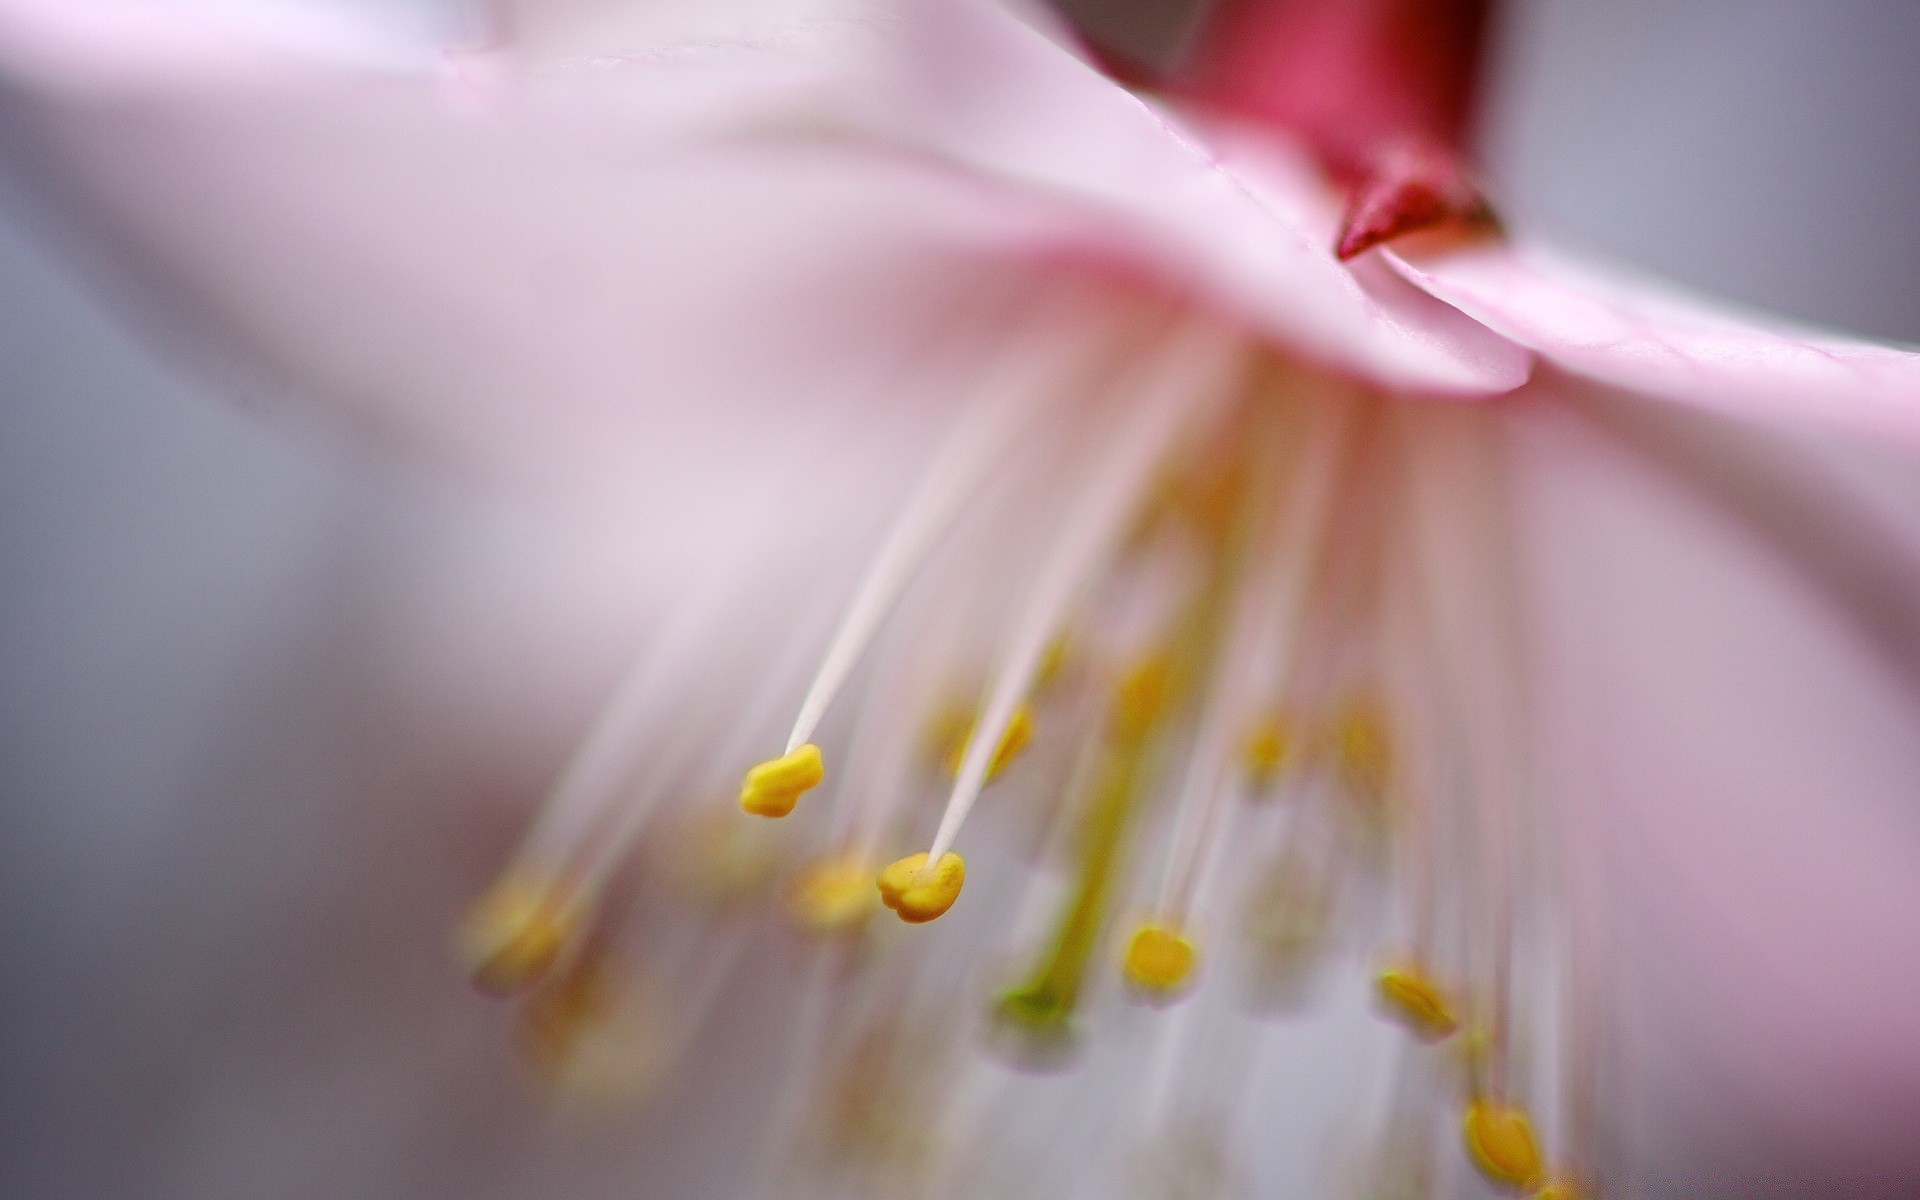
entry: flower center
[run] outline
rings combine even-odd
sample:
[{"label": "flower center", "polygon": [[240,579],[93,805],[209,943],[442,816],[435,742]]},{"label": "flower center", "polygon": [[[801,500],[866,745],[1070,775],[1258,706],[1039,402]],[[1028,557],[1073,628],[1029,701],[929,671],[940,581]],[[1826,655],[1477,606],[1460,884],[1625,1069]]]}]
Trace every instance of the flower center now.
[{"label": "flower center", "polygon": [[[978,369],[956,425],[902,507],[824,644],[764,630],[775,648],[753,655],[747,697],[688,698],[726,604],[702,589],[618,690],[568,766],[500,886],[474,909],[461,944],[490,991],[527,991],[546,1060],[606,1042],[568,1029],[658,1009],[608,1000],[610,947],[643,941],[674,977],[717,990],[754,905],[788,853],[803,850],[776,906],[817,963],[771,1143],[836,1161],[881,1162],[934,1194],[972,1176],[963,1147],[988,1137],[1012,1083],[998,1064],[1089,1067],[1114,1005],[1174,1006],[1142,1109],[1158,1137],[1191,1124],[1174,1080],[1222,1076],[1196,1049],[1208,1034],[1297,1013],[1358,945],[1375,961],[1378,1007],[1414,1035],[1381,1114],[1379,1162],[1399,1170],[1449,1088],[1465,1123],[1463,1156],[1500,1187],[1534,1187],[1547,1177],[1523,1097],[1545,1094],[1511,1065],[1515,1039],[1550,1034],[1514,1021],[1517,859],[1538,831],[1526,809],[1519,658],[1496,418],[1483,409],[1394,401],[1288,361],[1213,318],[1103,294],[1048,298]],[[745,771],[736,814],[675,790],[744,760],[790,696],[800,696],[783,749]],[[624,884],[637,898],[614,905],[620,866],[642,842],[663,845],[675,865]],[[741,743],[718,751],[687,727],[708,704],[728,712]],[[1015,949],[994,988],[971,975]],[[982,1011],[988,1055],[963,1050]],[[863,691],[849,731],[838,720],[849,692]],[[1569,1160],[1585,1162],[1576,1132],[1559,1130]],[[659,883],[693,877],[701,903]]]}]

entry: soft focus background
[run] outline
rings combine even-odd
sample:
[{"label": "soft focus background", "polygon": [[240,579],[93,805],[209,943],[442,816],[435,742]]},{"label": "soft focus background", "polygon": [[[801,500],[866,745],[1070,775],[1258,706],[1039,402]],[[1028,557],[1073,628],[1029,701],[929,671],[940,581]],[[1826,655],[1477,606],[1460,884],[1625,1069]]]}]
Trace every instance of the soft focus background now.
[{"label": "soft focus background", "polygon": [[[565,583],[532,578],[456,629],[433,631],[413,599],[460,577],[461,497],[452,485],[425,487],[235,412],[152,357],[37,246],[22,216],[17,181],[0,181],[0,960],[0,1193],[11,1197],[336,1195],[335,1177],[363,1179],[381,1195],[566,1194],[568,1178],[466,1177],[458,1139],[488,1128],[534,1140],[485,1011],[367,1030],[352,1015],[370,1005],[399,1014],[447,1009],[451,968],[414,930],[445,928],[452,911],[407,911],[413,879],[426,905],[463,890],[513,825],[508,796],[538,780],[508,777],[392,717],[459,693],[458,680],[423,700],[406,668],[432,656],[407,639],[440,635],[480,662],[498,638],[537,646]],[[1920,70],[1920,7],[1911,0],[1518,0],[1505,10],[1484,127],[1489,166],[1512,224],[1740,302],[1866,334],[1920,342]],[[463,719],[550,756],[581,715],[536,694],[469,698]],[[1074,0],[1087,22],[1144,52],[1171,44],[1186,17],[1182,4]],[[350,929],[328,924],[318,895],[365,916],[354,889],[367,879],[404,881],[382,897],[392,922]],[[674,1195],[670,1177],[646,1194]]]}]

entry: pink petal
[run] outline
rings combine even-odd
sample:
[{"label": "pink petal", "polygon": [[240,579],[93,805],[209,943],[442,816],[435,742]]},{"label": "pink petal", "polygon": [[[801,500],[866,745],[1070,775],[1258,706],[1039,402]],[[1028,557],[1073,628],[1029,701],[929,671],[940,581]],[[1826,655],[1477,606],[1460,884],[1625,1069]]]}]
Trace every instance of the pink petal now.
[{"label": "pink petal", "polygon": [[[1886,634],[1913,639],[1920,591],[1920,493],[1904,465],[1871,488],[1859,486],[1866,450],[1768,436],[1760,484],[1785,496],[1776,507],[1714,464],[1662,444],[1674,434],[1637,400],[1581,398],[1591,386],[1565,380],[1537,385],[1536,404],[1515,407],[1520,522],[1528,560],[1545,793],[1557,802],[1559,842],[1587,883],[1584,904],[1599,923],[1619,987],[1598,1000],[1628,1073],[1614,1077],[1606,1116],[1650,1184],[1744,1195],[1831,1195],[1866,1181],[1913,1178],[1912,1114],[1920,1109],[1920,939],[1919,811],[1911,802],[1920,764],[1920,643],[1890,654]],[[1743,449],[1725,420],[1690,418],[1709,456]],[[1598,425],[1562,403],[1622,410]]]},{"label": "pink petal", "polygon": [[1386,255],[1397,271],[1433,295],[1572,372],[1661,399],[1742,415],[1817,421],[1920,446],[1920,354],[1745,319],[1646,285],[1628,283],[1534,247],[1482,246],[1425,257],[1396,253]]},{"label": "pink petal", "polygon": [[1225,128],[1192,133],[1177,116],[1116,86],[1068,48],[994,4],[971,0],[939,0],[916,9],[859,117],[878,134],[951,157],[995,179],[1046,190],[1077,209],[1076,227],[1061,230],[1062,245],[1142,266],[1245,320],[1287,348],[1390,387],[1474,396],[1508,391],[1526,380],[1530,358],[1501,339],[1378,280],[1370,283],[1339,266],[1330,253],[1340,219],[1340,202],[1307,162],[1263,134],[1244,136]]},{"label": "pink petal", "polygon": [[1526,377],[1528,356],[1382,272],[1364,284],[1325,254],[1335,211],[1297,166],[1278,162],[1238,175],[1040,32],[994,6],[940,1],[897,24],[806,22],[756,40],[697,40],[505,79],[489,73],[327,71],[197,21],[78,19],[50,0],[0,2],[0,68],[15,148],[84,253],[146,294],[148,319],[170,322],[244,382],[321,398],[355,424],[399,429],[415,439],[511,459],[558,434],[570,444],[630,438],[633,428],[732,438],[768,400],[850,401],[871,388],[871,364],[898,356],[948,316],[980,264],[1087,260],[1192,290],[1290,348],[1392,386],[1474,395],[1510,389]]},{"label": "pink petal", "polygon": [[[778,437],[776,416],[787,402],[834,412],[872,402],[877,376],[896,370],[976,280],[956,256],[958,227],[1005,211],[926,167],[844,152],[799,154],[793,148],[672,150],[646,134],[651,115],[626,119],[633,93],[571,92],[500,115],[460,111],[436,77],[322,72],[271,56],[237,57],[247,71],[208,70],[201,43],[180,35],[122,71],[112,40],[88,42],[98,71],[82,81],[63,69],[57,93],[16,72],[2,78],[10,143],[76,249],[148,303],[137,311],[244,386],[277,395],[290,384],[348,424],[492,462],[583,467],[602,449],[659,443],[724,463]],[[683,110],[705,105],[670,71],[648,76]],[[49,62],[10,25],[4,62]]]},{"label": "pink petal", "polygon": [[439,51],[422,27],[338,4],[296,0],[261,3],[244,0],[5,0],[0,3],[0,64],[45,86],[81,87],[115,78],[162,78],[188,71],[204,78],[228,73],[257,74],[277,60],[308,65],[381,70],[417,70],[435,60]]}]

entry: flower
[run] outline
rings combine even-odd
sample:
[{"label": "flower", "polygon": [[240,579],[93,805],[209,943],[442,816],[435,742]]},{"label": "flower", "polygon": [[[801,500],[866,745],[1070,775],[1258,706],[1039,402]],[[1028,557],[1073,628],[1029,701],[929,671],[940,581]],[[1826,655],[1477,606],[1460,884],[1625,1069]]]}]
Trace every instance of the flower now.
[{"label": "flower", "polygon": [[[1602,1175],[1602,923],[1634,879],[1581,852],[1621,812],[1724,838],[1733,801],[1780,797],[1759,766],[1857,809],[1889,793],[1894,702],[1836,666],[1851,634],[1910,672],[1911,594],[1886,566],[1824,541],[1836,528],[1873,527],[1896,563],[1912,549],[1872,502],[1801,471],[1800,445],[1838,432],[1911,450],[1919,369],[1912,354],[1767,329],[1608,281],[1535,248],[1487,242],[1331,258],[1343,208],[1314,162],[1272,134],[1150,104],[1111,84],[1040,18],[977,2],[674,13],[561,62],[535,52],[584,38],[578,27],[448,59],[354,29],[328,39],[355,67],[300,60],[214,25],[13,0],[0,10],[11,142],[122,278],[153,288],[217,364],[608,510],[656,542],[672,610],[462,938],[482,985],[530,992],[519,1011],[524,1050],[569,1095],[624,1097],[681,1061],[688,1020],[749,979],[796,1028],[735,1118],[741,1143],[846,1189],[1229,1189],[1240,1174],[1307,1174],[1326,1130],[1380,1190],[1475,1165],[1496,1184],[1544,1193],[1593,1188]],[[1698,650],[1766,643],[1844,707],[1846,739],[1812,728],[1803,698],[1728,695]],[[1381,1007],[1415,1034],[1375,1096],[1329,1082],[1386,1040],[1346,1029],[1323,1073],[1268,1062],[1352,1021],[1373,969]],[[775,874],[808,945],[774,942],[739,907]],[[1780,974],[1738,998],[1738,1029],[1782,1029]],[[1760,604],[1677,605],[1648,590],[1678,579]],[[787,819],[779,840],[713,800],[744,769],[743,807]],[[1798,1132],[1845,1141],[1847,1109],[1815,1100]],[[1319,989],[1336,992],[1316,1026],[1265,1023]],[[971,1040],[979,1007],[997,1053],[1068,1074],[1011,1073]],[[1672,497],[1680,486],[1757,537],[1742,542]],[[805,963],[804,987],[767,961],[733,970],[750,951]],[[1881,1015],[1837,1059],[1903,1025]],[[1859,852],[1859,820],[1817,834]],[[1594,804],[1596,763],[1622,779]],[[1855,866],[1891,881],[1886,851]],[[1833,1079],[1816,1055],[1800,1082]]]}]

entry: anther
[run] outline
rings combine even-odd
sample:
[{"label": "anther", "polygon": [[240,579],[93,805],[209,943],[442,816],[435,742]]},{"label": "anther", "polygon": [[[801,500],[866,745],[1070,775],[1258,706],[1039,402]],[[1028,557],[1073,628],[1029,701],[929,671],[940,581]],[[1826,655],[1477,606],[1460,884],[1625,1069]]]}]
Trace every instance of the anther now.
[{"label": "anther", "polygon": [[1562,1178],[1548,1183],[1533,1195],[1532,1200],[1587,1200],[1588,1193],[1574,1180]]},{"label": "anther", "polygon": [[[987,779],[990,783],[1014,759],[1025,749],[1031,740],[1034,723],[1031,706],[1023,704],[1015,711],[988,767]],[[975,726],[970,722],[962,735],[952,740],[945,764],[949,775],[957,777],[963,764],[966,752],[973,737]]]},{"label": "anther", "polygon": [[1240,747],[1241,766],[1248,788],[1256,793],[1270,790],[1277,781],[1290,749],[1290,733],[1284,718],[1276,712],[1263,717],[1245,734]]},{"label": "anther", "polygon": [[764,762],[752,768],[744,778],[739,800],[741,809],[748,814],[772,818],[784,817],[791,812],[800,796],[818,785],[824,779],[824,766],[818,745],[806,743],[781,757]]},{"label": "anther", "polygon": [[1153,727],[1171,696],[1174,663],[1170,653],[1152,654],[1136,663],[1121,680],[1115,692],[1110,712],[1110,727],[1115,743],[1129,747],[1141,740]]},{"label": "anther", "polygon": [[1458,1027],[1458,1020],[1446,991],[1417,965],[1404,963],[1385,967],[1376,977],[1377,995],[1387,1015],[1401,1024],[1423,1041],[1438,1041],[1451,1035]]},{"label": "anther", "polygon": [[1524,1191],[1536,1185],[1543,1175],[1543,1163],[1529,1118],[1521,1108],[1484,1098],[1476,1098],[1469,1103],[1463,1122],[1463,1133],[1466,1146],[1479,1171],[1494,1185],[1517,1191]]},{"label": "anther", "polygon": [[595,1107],[625,1105],[643,1099],[662,1083],[673,1060],[674,1039],[671,1023],[659,996],[640,979],[621,972],[598,956],[590,955],[534,994],[519,1016],[516,1038],[531,1064],[564,1101]]},{"label": "anther", "polygon": [[805,931],[821,934],[848,932],[861,926],[876,906],[874,883],[875,869],[872,863],[856,855],[845,855],[816,862],[797,878],[788,894],[788,911],[794,922]]},{"label": "anther", "polygon": [[517,872],[506,875],[475,904],[462,923],[456,938],[457,951],[467,964],[477,987],[497,995],[512,994],[542,980],[577,931],[579,912],[571,897],[556,880],[538,875]]},{"label": "anther", "polygon": [[1049,643],[1037,669],[1034,685],[1035,692],[1046,692],[1061,682],[1074,661],[1075,649],[1072,638],[1067,633],[1060,633]]},{"label": "anther", "polygon": [[1166,924],[1148,923],[1140,926],[1129,940],[1122,961],[1122,973],[1128,984],[1149,1000],[1171,1000],[1184,992],[1192,981],[1198,961],[1197,949],[1192,941],[1176,928]]},{"label": "anther", "polygon": [[965,875],[965,862],[958,853],[948,852],[930,866],[928,853],[920,852],[898,860],[881,871],[876,881],[881,901],[904,921],[916,924],[934,920],[950,909],[961,891]]},{"label": "anther", "polygon": [[1377,703],[1365,699],[1348,704],[1337,717],[1333,734],[1337,767],[1344,783],[1372,799],[1384,796],[1391,780],[1392,750],[1385,715]]}]

